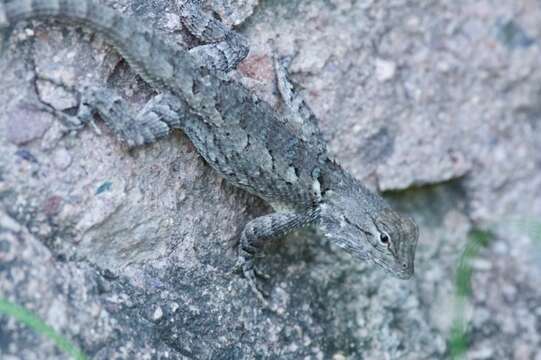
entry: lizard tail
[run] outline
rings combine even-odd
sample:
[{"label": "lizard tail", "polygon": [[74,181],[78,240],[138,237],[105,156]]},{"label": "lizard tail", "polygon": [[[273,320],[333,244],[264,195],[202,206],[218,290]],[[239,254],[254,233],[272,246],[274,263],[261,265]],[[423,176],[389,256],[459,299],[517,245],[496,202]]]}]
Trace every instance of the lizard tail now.
[{"label": "lizard tail", "polygon": [[5,46],[12,28],[20,21],[30,19],[54,18],[60,21],[82,26],[102,35],[125,59],[139,74],[143,78],[152,85],[161,85],[164,76],[168,75],[163,68],[164,64],[160,62],[161,58],[152,50],[167,48],[156,43],[161,41],[158,36],[154,36],[154,31],[134,20],[124,16],[112,9],[99,4],[94,0],[0,0],[0,47]]},{"label": "lizard tail", "polygon": [[[56,18],[60,20],[66,20],[77,24],[81,24],[91,29],[101,33],[106,33],[115,42],[128,39],[132,33],[124,26],[126,22],[132,22],[111,9],[101,5],[92,0],[0,0],[0,27],[4,28],[9,27],[14,27],[17,22],[24,20],[38,18]],[[129,26],[134,26],[131,24],[127,24]]]}]

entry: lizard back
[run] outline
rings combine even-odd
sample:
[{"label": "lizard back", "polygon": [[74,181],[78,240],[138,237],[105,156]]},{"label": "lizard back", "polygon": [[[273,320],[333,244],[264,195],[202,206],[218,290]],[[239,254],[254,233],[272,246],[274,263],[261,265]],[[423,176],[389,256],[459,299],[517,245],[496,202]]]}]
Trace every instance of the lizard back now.
[{"label": "lizard back", "polygon": [[[232,82],[222,84],[221,91],[213,99],[221,114],[223,122],[218,124],[196,117],[190,117],[184,121],[181,127],[209,164],[215,168],[230,182],[262,198],[275,207],[312,207],[318,196],[320,174],[326,169],[330,162],[324,147],[304,140],[296,133],[284,125],[274,113],[265,108],[270,106],[254,97],[245,89]],[[243,96],[230,97],[228,91],[243,91]]]},{"label": "lizard back", "polygon": [[287,127],[269,105],[253,95],[243,86],[199,65],[189,52],[176,44],[165,41],[159,33],[92,0],[0,0],[0,30],[10,29],[21,20],[36,18],[54,18],[58,20],[84,26],[104,36],[142,78],[157,90],[173,96],[189,114],[181,120],[179,125],[208,163],[232,183],[262,198],[274,206],[285,207],[311,207],[318,196],[320,174],[329,162],[323,140],[312,141],[303,139],[300,134]]}]

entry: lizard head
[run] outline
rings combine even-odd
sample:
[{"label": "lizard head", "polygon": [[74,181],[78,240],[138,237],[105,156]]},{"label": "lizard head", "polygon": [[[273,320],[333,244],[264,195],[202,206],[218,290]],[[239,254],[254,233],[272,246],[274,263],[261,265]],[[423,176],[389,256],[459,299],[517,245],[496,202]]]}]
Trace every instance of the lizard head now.
[{"label": "lizard head", "polygon": [[327,193],[321,205],[321,227],[325,236],[332,240],[335,244],[363,260],[371,260],[388,272],[400,279],[408,279],[413,275],[415,251],[419,233],[418,227],[412,219],[395,211],[379,196],[370,192],[358,182],[356,188],[351,188],[343,193]]}]

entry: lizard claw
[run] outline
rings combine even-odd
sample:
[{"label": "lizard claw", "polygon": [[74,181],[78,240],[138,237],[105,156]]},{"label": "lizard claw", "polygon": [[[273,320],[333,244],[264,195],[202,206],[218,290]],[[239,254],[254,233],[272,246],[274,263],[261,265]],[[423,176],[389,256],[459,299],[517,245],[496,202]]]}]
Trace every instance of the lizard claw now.
[{"label": "lizard claw", "polygon": [[243,259],[241,258],[239,258],[233,267],[231,271],[231,273],[240,274],[242,273],[243,267]]},{"label": "lizard claw", "polygon": [[247,281],[249,286],[252,291],[261,302],[267,306],[269,305],[267,299],[270,295],[258,285],[257,277],[262,278],[266,280],[270,279],[270,276],[264,273],[257,270],[254,266],[252,261],[244,258],[240,257],[234,267],[232,272],[241,272]]},{"label": "lizard claw", "polygon": [[267,299],[270,295],[258,285],[256,276],[256,272],[252,269],[247,271],[243,271],[243,273],[248,282],[249,287],[259,300],[264,304],[268,306],[268,302]]},{"label": "lizard claw", "polygon": [[78,100],[77,111],[77,115],[69,115],[64,111],[55,109],[55,107],[44,101],[43,101],[38,94],[38,100],[32,102],[32,106],[41,111],[47,112],[59,119],[68,130],[76,132],[82,129],[88,124],[92,126],[95,132],[101,135],[101,131],[97,127],[94,122],[94,114],[92,109],[84,101],[85,94],[92,94],[91,86],[85,85],[82,90],[78,90],[71,86],[55,79],[40,74],[36,74],[36,79],[43,82],[47,82],[65,91],[74,95]]},{"label": "lizard claw", "polygon": [[270,280],[271,276],[265,272],[261,271],[254,267],[254,269],[253,270],[256,276],[266,281]]},{"label": "lizard claw", "polygon": [[47,113],[55,117],[60,120],[69,131],[75,131],[79,130],[84,127],[85,123],[78,118],[79,117],[69,115],[61,111],[57,110],[51,106],[42,102],[38,100],[26,100],[25,105],[31,110]]}]

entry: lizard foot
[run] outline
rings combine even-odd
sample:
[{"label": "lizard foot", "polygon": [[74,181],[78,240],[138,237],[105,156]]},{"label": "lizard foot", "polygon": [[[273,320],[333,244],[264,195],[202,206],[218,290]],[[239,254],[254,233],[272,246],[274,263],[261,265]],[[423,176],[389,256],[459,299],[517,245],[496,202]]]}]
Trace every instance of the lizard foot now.
[{"label": "lizard foot", "polygon": [[76,110],[76,114],[72,115],[67,112],[70,110],[59,110],[47,102],[41,99],[41,97],[38,92],[38,100],[31,103],[30,106],[40,111],[48,112],[49,113],[61,121],[68,131],[72,131],[75,132],[80,130],[88,123],[92,124],[97,133],[101,133],[100,132],[94,123],[93,112],[83,101],[84,93],[87,88],[86,86],[84,91],[80,91],[71,86],[52,78],[38,74],[36,74],[36,80],[49,83],[69,93],[74,94],[78,100],[78,104],[75,108]]},{"label": "lizard foot", "polygon": [[29,100],[25,101],[25,105],[30,109],[36,111],[44,112],[49,114],[60,120],[67,130],[67,132],[76,132],[80,130],[84,127],[87,122],[83,120],[77,116],[70,115],[60,110],[58,110],[51,105],[44,102],[38,99],[39,100]]},{"label": "lizard foot", "polygon": [[254,264],[254,258],[261,254],[265,243],[282,236],[295,229],[300,228],[315,221],[318,215],[318,211],[314,209],[309,211],[300,213],[294,212],[277,212],[258,217],[252,220],[246,224],[241,234],[239,250],[239,266],[253,291],[260,299],[264,299],[263,292],[257,285],[256,277],[258,276],[269,279],[269,276],[256,270]]},{"label": "lizard foot", "polygon": [[268,299],[269,295],[266,291],[261,288],[258,281],[258,277],[266,280],[271,279],[269,275],[257,270],[251,260],[240,257],[236,264],[234,268],[235,272],[241,272],[247,281],[249,286],[252,291],[256,296],[263,304],[268,305]]}]

